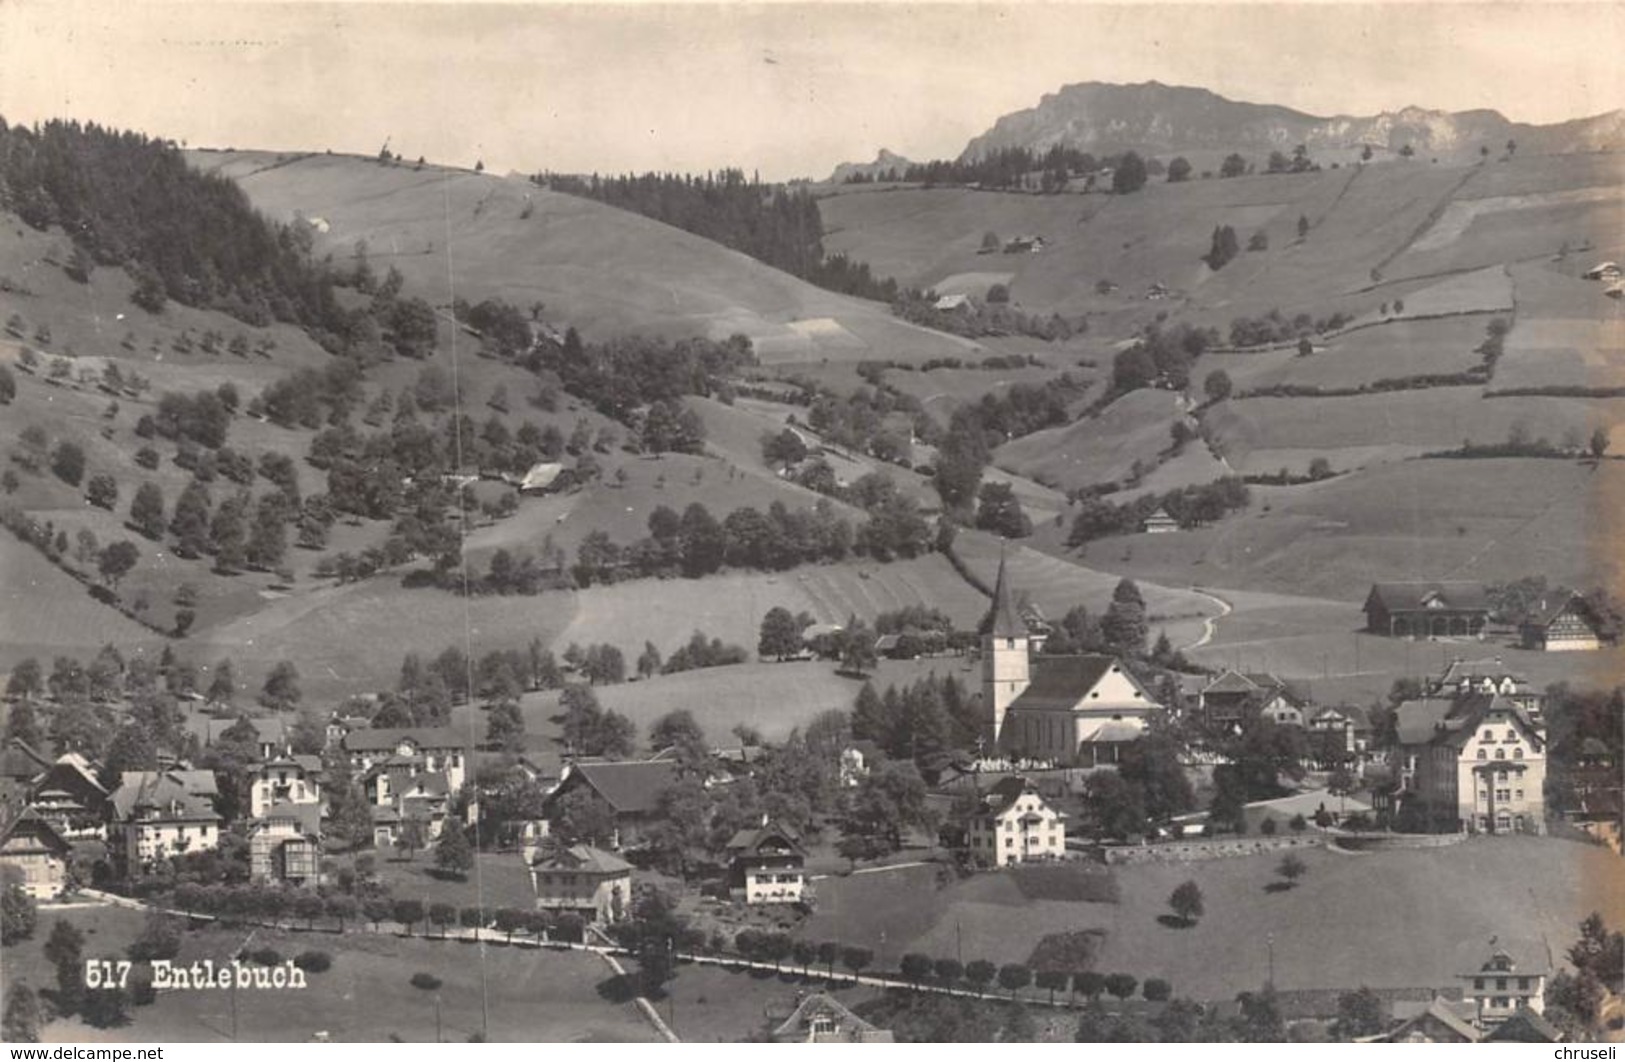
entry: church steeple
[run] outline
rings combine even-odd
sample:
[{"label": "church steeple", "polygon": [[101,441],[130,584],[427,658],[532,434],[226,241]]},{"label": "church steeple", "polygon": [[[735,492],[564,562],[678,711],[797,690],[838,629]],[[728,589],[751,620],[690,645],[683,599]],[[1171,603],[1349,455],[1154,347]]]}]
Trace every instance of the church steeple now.
[{"label": "church steeple", "polygon": [[1029,635],[1026,626],[1014,607],[1006,571],[1006,555],[1002,544],[992,604],[992,620],[989,633],[995,638],[1025,638]]},{"label": "church steeple", "polygon": [[1030,685],[1029,633],[1014,604],[1002,543],[992,605],[983,639],[983,710],[994,749],[998,748],[1003,736],[1005,714],[1009,706]]}]

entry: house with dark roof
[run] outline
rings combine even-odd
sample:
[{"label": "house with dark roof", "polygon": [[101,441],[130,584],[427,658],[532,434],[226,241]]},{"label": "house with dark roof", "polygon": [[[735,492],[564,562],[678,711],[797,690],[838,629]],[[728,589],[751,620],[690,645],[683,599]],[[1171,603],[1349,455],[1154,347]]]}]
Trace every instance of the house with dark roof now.
[{"label": "house with dark roof", "polygon": [[262,759],[272,758],[288,748],[289,737],[287,724],[282,718],[274,716],[240,717],[225,718],[195,715],[188,717],[187,728],[197,736],[204,747],[211,747],[219,742],[225,733],[246,719],[255,732],[256,754]]},{"label": "house with dark roof", "polygon": [[39,815],[49,821],[57,831],[70,840],[91,839],[106,839],[110,795],[97,778],[97,767],[78,753],[66,753],[31,785],[29,803]]},{"label": "house with dark roof", "polygon": [[1402,1019],[1395,1027],[1380,1035],[1363,1042],[1387,1043],[1477,1043],[1483,1039],[1483,1035],[1464,1014],[1462,1005],[1435,998],[1416,1013]]},{"label": "house with dark roof", "polygon": [[1526,615],[1519,626],[1523,648],[1540,651],[1593,651],[1601,648],[1603,643],[1600,624],[1586,600],[1578,593],[1541,602]]},{"label": "house with dark roof", "polygon": [[1492,608],[1484,583],[1472,581],[1443,581],[1438,582],[1381,582],[1373,584],[1363,607],[1367,620],[1366,630],[1370,633],[1393,637],[1412,638],[1481,637]]},{"label": "house with dark roof", "polygon": [[806,884],[805,864],[806,854],[797,831],[770,821],[757,828],[738,831],[727,846],[730,859],[730,890],[748,905],[797,903],[802,900]]},{"label": "house with dark roof", "polygon": [[1263,718],[1281,725],[1305,726],[1312,705],[1306,692],[1273,674],[1265,672],[1248,673],[1227,669],[1202,688],[1198,696],[1198,709],[1206,725],[1213,730],[1238,729],[1249,719]]},{"label": "house with dark roof", "polygon": [[147,868],[170,856],[218,848],[222,819],[213,806],[218,793],[214,772],[203,770],[172,770],[168,771],[123,771],[121,783],[110,796],[112,814],[110,848],[126,873],[138,867]]},{"label": "house with dark roof", "polygon": [[449,727],[434,728],[418,727],[414,728],[367,728],[352,730],[343,735],[342,743],[354,769],[365,773],[381,762],[411,760],[427,772],[446,772],[450,789],[454,791],[462,786],[465,776],[470,744],[467,735]]},{"label": "house with dark roof", "polygon": [[823,993],[811,993],[800,999],[791,1014],[773,1027],[769,1038],[776,1043],[894,1043],[892,1031],[879,1028],[861,1018],[839,1001]]},{"label": "house with dark roof", "polygon": [[967,823],[967,841],[971,858],[982,865],[1003,866],[1025,862],[1059,859],[1065,852],[1066,816],[1048,803],[1034,784],[1024,777],[1012,775],[1001,779],[982,798],[981,808]]},{"label": "house with dark roof", "polygon": [[1511,670],[1500,656],[1475,660],[1454,657],[1439,675],[1429,679],[1423,690],[1427,696],[1454,697],[1473,693],[1498,694],[1523,708],[1538,722],[1542,718],[1545,696],[1522,675]]},{"label": "house with dark roof", "polygon": [[1143,522],[1141,528],[1143,533],[1154,534],[1175,532],[1180,530],[1179,522],[1162,507],[1158,507]]},{"label": "house with dark roof", "polygon": [[1520,1009],[1497,1024],[1484,1038],[1484,1042],[1550,1043],[1560,1043],[1566,1040],[1565,1034],[1542,1014],[1526,1009]]},{"label": "house with dark roof", "polygon": [[51,767],[51,759],[17,737],[6,742],[0,753],[0,781],[12,784],[19,793],[28,791],[34,782]]},{"label": "house with dark roof", "polygon": [[59,895],[66,887],[68,862],[73,845],[55,829],[50,822],[29,807],[0,820],[0,867],[10,867],[20,875],[20,884],[29,895],[37,900],[51,899]]},{"label": "house with dark roof", "polygon": [[1482,965],[1457,975],[1463,982],[1462,995],[1464,1004],[1474,1009],[1474,1020],[1477,1025],[1487,1028],[1496,1026],[1520,1012],[1529,1012],[1539,1016],[1544,1013],[1546,985],[1549,971],[1544,960],[1536,960],[1530,955],[1519,961],[1507,947],[1497,947],[1492,939],[1492,953]]},{"label": "house with dark roof", "polygon": [[1474,693],[1453,699],[1427,698],[1404,702],[1396,709],[1397,813],[1421,829],[1444,832],[1465,831],[1479,833],[1544,832],[1546,757],[1546,731],[1523,708],[1499,694]]},{"label": "house with dark roof", "polygon": [[571,846],[543,845],[525,852],[526,863],[531,877],[537,909],[558,913],[567,912],[578,914],[589,922],[612,923],[624,919],[631,900],[633,867],[611,852],[587,845]]},{"label": "house with dark roof", "polygon": [[642,761],[575,762],[568,767],[558,787],[544,799],[544,813],[550,821],[556,817],[562,804],[574,793],[587,793],[606,804],[614,819],[615,830],[610,847],[617,849],[635,846],[657,811],[661,797],[678,779],[679,764],[672,759],[653,759]]}]

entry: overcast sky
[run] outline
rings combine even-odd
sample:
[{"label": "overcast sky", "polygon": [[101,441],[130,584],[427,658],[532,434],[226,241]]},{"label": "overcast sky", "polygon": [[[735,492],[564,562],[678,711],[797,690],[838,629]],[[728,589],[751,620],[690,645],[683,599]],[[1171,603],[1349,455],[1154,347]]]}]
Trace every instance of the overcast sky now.
[{"label": "overcast sky", "polygon": [[1236,99],[1283,104],[1316,114],[1367,114],[1412,104],[1445,109],[1496,108],[1515,120],[1550,123],[1625,106],[1625,5],[1618,3],[1117,4],[989,5],[959,3],[590,5],[419,3],[178,3],[5,0],[0,5],[0,114],[13,123],[65,116],[131,128],[199,145],[376,152],[385,141],[405,156],[495,169],[582,171],[756,169],[767,179],[826,175],[838,161],[871,159],[881,145],[914,159],[952,156],[1003,113],[1027,107],[1064,84],[1089,80],[1199,85]]}]

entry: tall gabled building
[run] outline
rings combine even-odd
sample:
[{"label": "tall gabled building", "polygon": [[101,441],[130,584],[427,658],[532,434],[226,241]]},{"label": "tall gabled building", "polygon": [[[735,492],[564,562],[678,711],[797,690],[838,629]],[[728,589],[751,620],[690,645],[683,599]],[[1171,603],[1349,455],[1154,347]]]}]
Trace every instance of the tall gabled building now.
[{"label": "tall gabled building", "polygon": [[1005,563],[1002,556],[991,611],[983,642],[983,711],[995,751],[1013,759],[1085,766],[1116,762],[1123,746],[1137,739],[1161,706],[1117,657],[1096,655],[1032,657],[1030,632],[1015,608]]},{"label": "tall gabled building", "polygon": [[1472,693],[1453,699],[1429,698],[1401,703],[1396,714],[1400,814],[1422,828],[1442,832],[1504,833],[1545,831],[1544,785],[1546,770],[1546,732],[1526,710],[1500,694]]}]

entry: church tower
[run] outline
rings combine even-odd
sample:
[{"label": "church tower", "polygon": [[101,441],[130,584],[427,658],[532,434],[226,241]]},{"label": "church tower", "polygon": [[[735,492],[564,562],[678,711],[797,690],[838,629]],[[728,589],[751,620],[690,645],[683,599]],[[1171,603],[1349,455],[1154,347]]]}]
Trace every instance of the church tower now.
[{"label": "church tower", "polygon": [[984,715],[993,744],[989,749],[990,753],[998,748],[1003,738],[1003,726],[1008,706],[1030,685],[1029,631],[1013,605],[1004,557],[1002,550],[989,620],[982,641],[982,691]]}]

